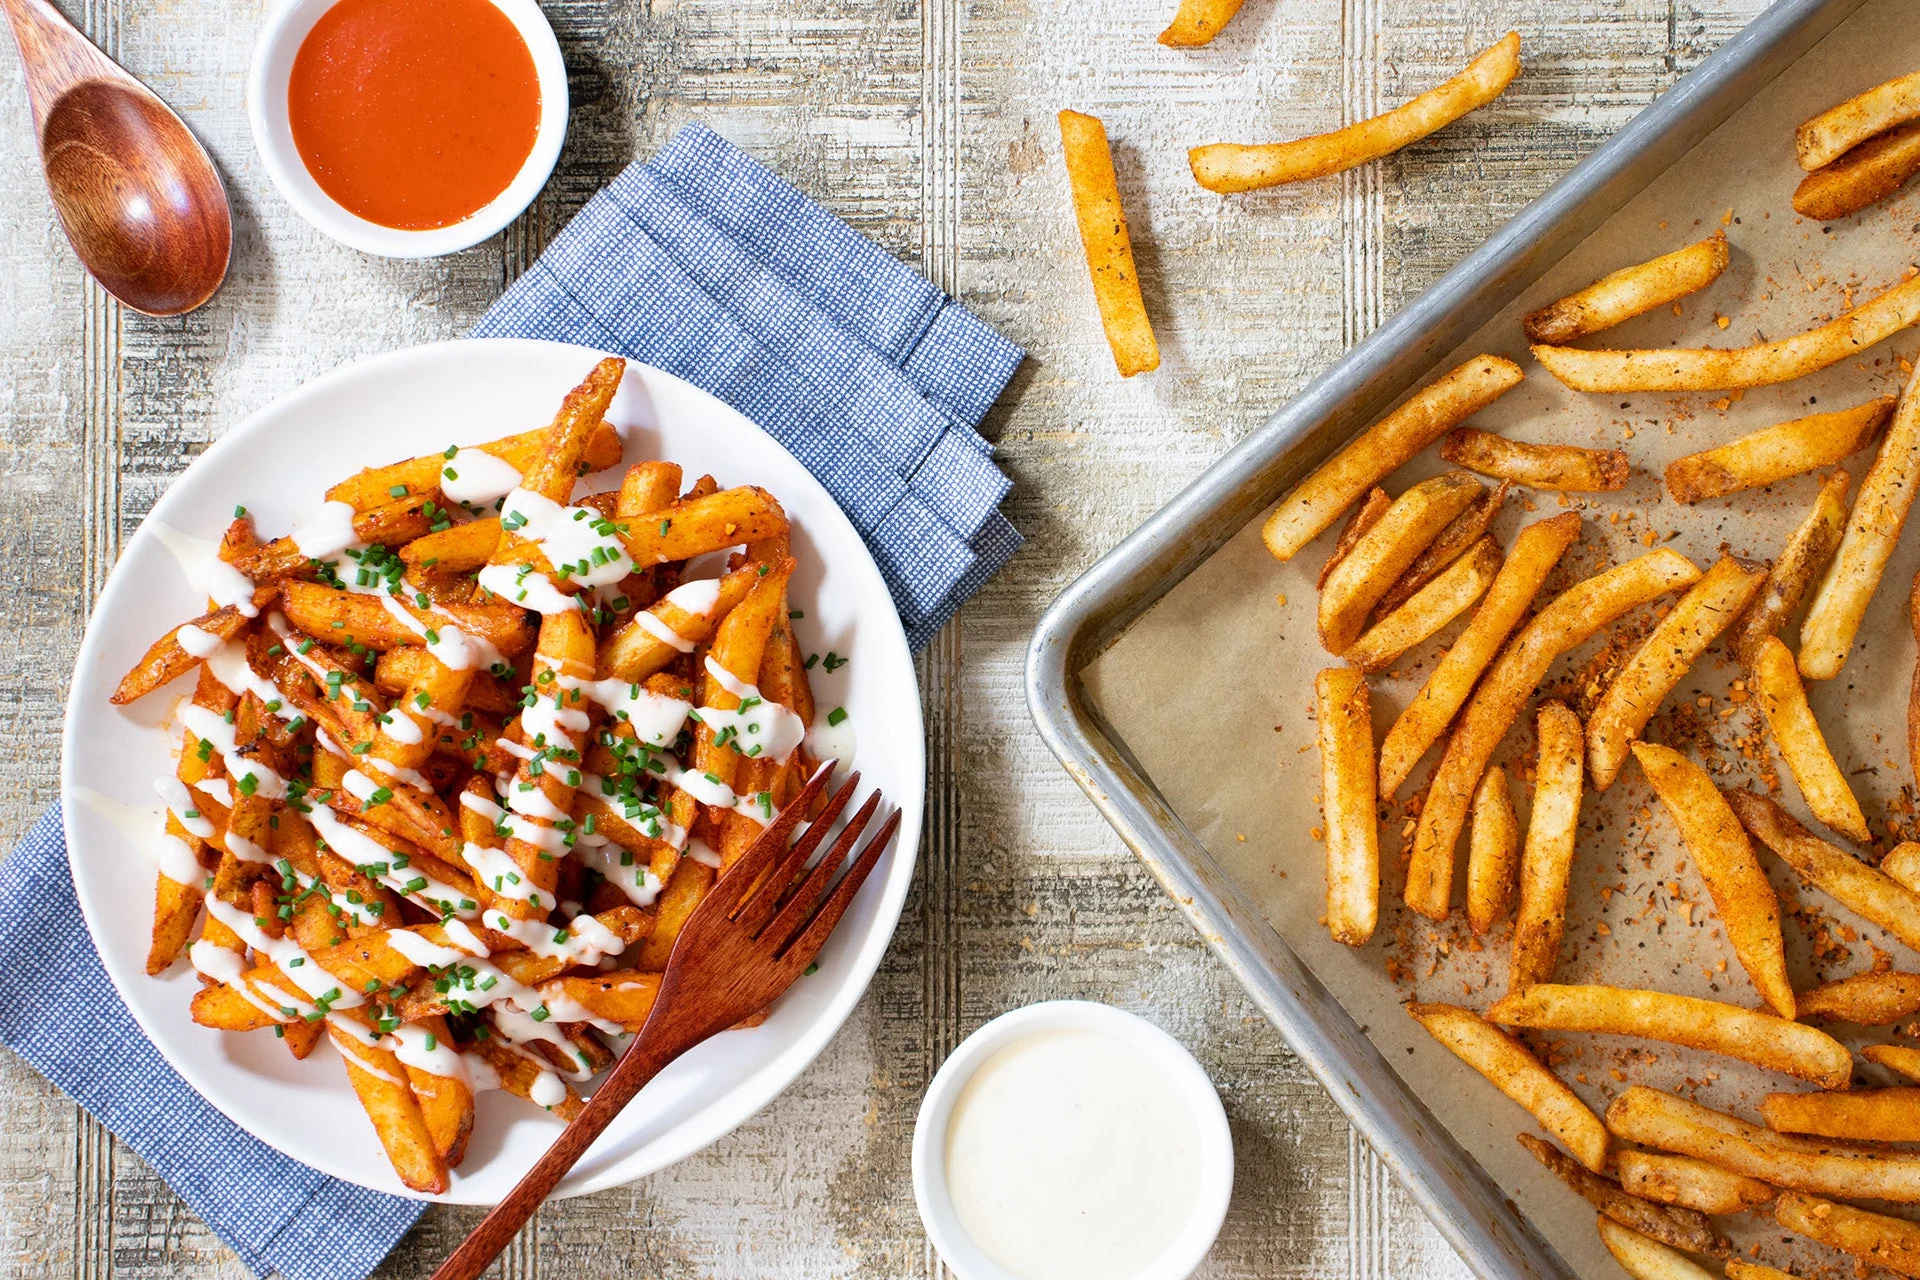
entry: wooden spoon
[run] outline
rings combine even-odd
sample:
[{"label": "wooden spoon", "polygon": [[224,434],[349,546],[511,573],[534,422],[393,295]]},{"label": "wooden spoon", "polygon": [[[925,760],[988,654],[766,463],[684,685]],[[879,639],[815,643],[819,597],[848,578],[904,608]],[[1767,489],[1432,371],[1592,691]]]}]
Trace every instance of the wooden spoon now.
[{"label": "wooden spoon", "polygon": [[156,95],[89,42],[48,0],[2,0],[21,56],[48,189],[66,235],[85,267],[106,290],[134,310],[163,317],[187,312],[207,302],[224,278],[231,253],[232,229],[227,195],[208,155],[182,121]]}]

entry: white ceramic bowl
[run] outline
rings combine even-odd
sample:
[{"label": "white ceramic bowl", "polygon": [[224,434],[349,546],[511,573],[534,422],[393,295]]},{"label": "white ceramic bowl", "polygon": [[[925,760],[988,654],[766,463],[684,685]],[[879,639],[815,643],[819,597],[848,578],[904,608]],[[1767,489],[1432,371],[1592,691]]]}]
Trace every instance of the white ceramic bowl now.
[{"label": "white ceramic bowl", "polygon": [[1145,1019],[1111,1006],[1087,1001],[1067,1000],[1037,1003],[1006,1013],[979,1028],[945,1061],[930,1084],[917,1117],[912,1150],[912,1177],[917,1206],[926,1230],[942,1260],[962,1280],[1020,1280],[985,1254],[972,1240],[956,1212],[946,1180],[947,1135],[956,1101],[977,1070],[1000,1049],[1037,1032],[1068,1030],[1091,1032],[1113,1038],[1163,1067],[1193,1108],[1200,1143],[1201,1179],[1191,1220],[1163,1255],[1134,1276],[1114,1280],[1184,1280],[1196,1270],[1216,1240],[1230,1200],[1233,1178],[1233,1152],[1230,1130],[1219,1097],[1203,1068],[1180,1043]]},{"label": "white ceramic bowl", "polygon": [[381,256],[407,258],[439,256],[468,248],[498,233],[531,204],[553,171],[564,141],[569,115],[568,77],[557,39],[535,0],[491,0],[513,23],[526,44],[536,67],[542,114],[532,150],[511,183],[494,200],[465,219],[445,227],[423,230],[395,229],[361,218],[335,202],[312,176],[294,143],[289,119],[288,92],[292,67],[299,48],[318,20],[338,0],[282,0],[268,14],[256,40],[246,88],[246,105],[256,148],[273,184],[303,218],[330,237],[361,251]]}]

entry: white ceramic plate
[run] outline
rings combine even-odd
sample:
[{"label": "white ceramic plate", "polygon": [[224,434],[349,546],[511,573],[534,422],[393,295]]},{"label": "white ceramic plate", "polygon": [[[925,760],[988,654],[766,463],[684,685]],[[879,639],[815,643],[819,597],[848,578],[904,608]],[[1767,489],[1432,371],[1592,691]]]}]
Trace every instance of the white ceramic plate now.
[{"label": "white ceramic plate", "polygon": [[[807,652],[836,652],[851,660],[834,673],[812,672],[821,715],[844,705],[857,738],[856,767],[903,812],[898,839],[821,955],[819,972],[801,979],[759,1028],[724,1033],[678,1061],[649,1085],[560,1185],[559,1195],[582,1194],[631,1181],[699,1150],[738,1126],[785,1088],[819,1053],[864,992],[897,923],[918,846],[925,778],[923,724],[909,650],[881,574],[831,496],[774,440],[720,400],[668,374],[632,363],[608,416],[624,436],[627,462],[657,457],[681,462],[689,479],[710,471],[722,485],[759,484],[778,496],[794,523],[796,630]],[[279,534],[319,503],[324,488],[356,469],[541,426],[601,354],[565,344],[490,339],[444,343],[369,359],[319,378],[250,418],[209,448],[174,484],[130,541],[99,600],[78,657],[65,725],[62,787],[70,797],[80,785],[158,814],[151,781],[173,769],[171,714],[188,681],[125,709],[107,702],[119,678],[166,627],[202,612],[204,603],[150,527],[157,520],[201,538],[217,538],[239,502],[255,513],[263,533]],[[76,893],[110,978],[162,1055],[210,1102],[259,1139],[324,1172],[378,1190],[410,1196],[392,1172],[331,1048],[324,1043],[302,1064],[269,1034],[220,1034],[192,1024],[187,1003],[200,983],[184,962],[157,980],[144,974],[155,870],[147,854],[113,820],[70,800],[64,818]],[[492,1205],[504,1195],[559,1132],[561,1122],[517,1098],[481,1094],[472,1141],[445,1201]],[[603,473],[595,487],[617,485],[616,470]]]}]

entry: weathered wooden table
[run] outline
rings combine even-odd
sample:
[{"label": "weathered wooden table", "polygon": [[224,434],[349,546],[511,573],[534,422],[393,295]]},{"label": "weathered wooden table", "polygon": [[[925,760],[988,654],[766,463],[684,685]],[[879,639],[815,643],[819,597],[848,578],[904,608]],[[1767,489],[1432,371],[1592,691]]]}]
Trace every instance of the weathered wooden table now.
[{"label": "weathered wooden table", "polygon": [[[1212,48],[1176,52],[1153,43],[1172,0],[545,0],[572,69],[573,127],[557,174],[537,205],[502,237],[455,257],[413,264],[365,258],[314,233],[276,196],[253,154],[241,101],[247,60],[264,4],[66,0],[76,21],[183,113],[222,165],[237,214],[233,274],[213,304],[181,320],[153,321],[121,308],[85,278],[57,229],[39,177],[17,63],[0,58],[0,660],[0,848],[11,844],[53,797],[66,677],[90,607],[125,535],[206,443],[290,387],[358,356],[462,334],[594,190],[688,119],[704,120],[976,309],[1033,354],[987,425],[1017,486],[1007,510],[1031,543],[921,659],[932,766],[918,886],[868,998],[817,1065],[766,1111],[710,1150],[637,1185],[545,1208],[501,1264],[505,1277],[937,1276],[908,1185],[908,1139],[925,1081],[961,1036],[997,1012],[1044,997],[1090,996],[1145,1013],[1198,1052],[1224,1095],[1239,1153],[1234,1207],[1204,1276],[1463,1277],[1461,1265],[1045,752],[1021,695],[1026,635],[1052,595],[1228,446],[1764,7],[1764,0],[1252,0]],[[0,1269],[9,1276],[241,1276],[245,1270],[135,1157],[18,1060],[0,1053]],[[1198,189],[1185,170],[1187,144],[1312,133],[1389,106],[1436,82],[1510,27],[1523,32],[1526,71],[1501,102],[1408,153],[1342,178],[1227,200]],[[1100,337],[1068,207],[1053,113],[1068,104],[1106,119],[1165,360],[1158,373],[1121,383]],[[471,1210],[433,1210],[379,1274],[420,1276],[477,1218]]]}]

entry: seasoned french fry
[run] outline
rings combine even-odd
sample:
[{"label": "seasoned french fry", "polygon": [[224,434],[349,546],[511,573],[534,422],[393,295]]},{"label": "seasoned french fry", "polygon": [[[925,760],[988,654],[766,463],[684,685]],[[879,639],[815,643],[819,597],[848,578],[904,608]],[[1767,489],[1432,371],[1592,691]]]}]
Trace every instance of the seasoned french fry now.
[{"label": "seasoned french fry", "polygon": [[1790,537],[1769,572],[1765,588],[1727,632],[1726,648],[1749,670],[1755,665],[1763,639],[1778,633],[1792,617],[1837,550],[1847,518],[1847,493],[1851,478],[1845,470],[1836,470],[1822,485],[1807,516]]},{"label": "seasoned french fry", "polygon": [[1369,673],[1384,669],[1404,653],[1438,633],[1477,601],[1496,577],[1502,561],[1498,546],[1488,535],[1400,607],[1382,617],[1342,655],[1348,662]]},{"label": "seasoned french fry", "polygon": [[1326,562],[1322,566],[1316,581],[1316,587],[1323,590],[1329,577],[1351,551],[1355,543],[1376,525],[1392,503],[1392,499],[1383,488],[1376,486],[1369,490],[1365,500],[1355,507]]},{"label": "seasoned french fry", "polygon": [[400,547],[399,554],[411,570],[446,574],[472,571],[488,564],[499,543],[501,533],[499,516],[489,516],[453,525],[447,529],[422,535]]},{"label": "seasoned french fry", "polygon": [[1802,123],[1795,132],[1795,152],[1801,167],[1810,172],[1824,167],[1864,141],[1920,117],[1920,73],[1914,73],[1877,86]]},{"label": "seasoned french fry", "polygon": [[1888,1142],[1920,1142],[1920,1087],[1899,1087],[1812,1094],[1774,1093],[1763,1098],[1760,1111],[1768,1127],[1778,1132],[1855,1141]]},{"label": "seasoned french fry", "polygon": [[1451,1004],[1407,1004],[1408,1014],[1421,1024],[1433,1037],[1528,1112],[1587,1168],[1597,1172],[1605,1169],[1610,1146],[1609,1133],[1592,1111],[1561,1081],[1513,1037],[1471,1011]]},{"label": "seasoned french fry", "polygon": [[1565,445],[1536,445],[1481,430],[1462,427],[1449,432],[1441,442],[1440,453],[1446,462],[1484,475],[1538,489],[1575,492],[1613,491],[1624,487],[1631,471],[1626,453],[1620,450],[1597,450]]},{"label": "seasoned french fry", "polygon": [[[454,1059],[454,1071],[437,1071],[406,1063],[406,1077],[436,1150],[450,1168],[460,1165],[474,1124],[474,1093],[464,1062]],[[444,1018],[435,1017],[399,1027],[391,1033],[412,1050],[432,1054],[444,1045],[451,1054],[455,1042]]]},{"label": "seasoned french fry", "polygon": [[[152,645],[135,666],[124,676],[109,700],[115,705],[126,705],[190,672],[223,643],[239,635],[251,621],[229,604],[171,629]],[[258,593],[270,600],[273,592]]]},{"label": "seasoned french fry", "polygon": [[1539,983],[1505,996],[1486,1012],[1489,1020],[1499,1024],[1547,1030],[1595,1032],[1656,1040],[1725,1055],[1837,1089],[1847,1087],[1852,1059],[1846,1047],[1816,1028],[1722,1002],[1655,991],[1601,986]]},{"label": "seasoned french fry", "polygon": [[1816,819],[1860,844],[1872,839],[1858,802],[1827,745],[1811,709],[1792,654],[1776,636],[1762,641],[1754,670],[1761,708],[1771,737]]},{"label": "seasoned french fry", "polygon": [[1181,0],[1177,12],[1169,26],[1158,37],[1158,42],[1169,47],[1197,47],[1206,45],[1217,35],[1239,10],[1245,0]]},{"label": "seasoned french fry", "polygon": [[1538,756],[1533,800],[1520,866],[1520,902],[1510,961],[1508,992],[1518,992],[1551,979],[1562,939],[1582,793],[1582,730],[1577,716],[1560,701],[1543,703],[1537,718]]},{"label": "seasoned french fry", "polygon": [[1636,742],[1632,751],[1669,816],[1676,822],[1685,845],[1708,888],[1735,955],[1768,1005],[1783,1018],[1796,1018],[1797,1001],[1786,970],[1778,899],[1739,821],[1706,772],[1677,751],[1664,745]]},{"label": "seasoned french fry", "polygon": [[1569,1188],[1606,1217],[1667,1245],[1724,1259],[1731,1254],[1731,1246],[1725,1235],[1701,1213],[1645,1200],[1629,1192],[1612,1179],[1588,1169],[1543,1140],[1524,1133],[1517,1136],[1521,1145]]},{"label": "seasoned french fry", "polygon": [[1631,746],[1662,702],[1716,637],[1740,615],[1765,583],[1765,570],[1724,555],[1692,586],[1611,681],[1589,718],[1587,748],[1595,788],[1606,791],[1625,763]]},{"label": "seasoned french fry", "polygon": [[1322,670],[1316,680],[1327,857],[1327,925],[1334,940],[1350,945],[1361,946],[1370,938],[1377,922],[1379,902],[1379,864],[1372,729],[1369,696],[1364,676],[1348,667]]},{"label": "seasoned french fry", "polygon": [[1417,825],[1407,875],[1406,900],[1410,908],[1433,919],[1444,920],[1449,909],[1456,845],[1472,793],[1498,746],[1557,656],[1579,645],[1630,610],[1676,588],[1687,586],[1700,577],[1697,567],[1676,552],[1663,548],[1592,577],[1569,589],[1541,610],[1508,646],[1475,691],[1436,768]]},{"label": "seasoned french fry", "polygon": [[554,1074],[531,1055],[490,1037],[475,1042],[468,1048],[487,1062],[497,1075],[502,1089],[550,1111],[561,1120],[571,1122],[583,1108],[584,1103],[570,1084],[560,1079],[560,1100],[550,1105],[540,1100],[539,1084],[543,1077],[556,1078]]},{"label": "seasoned french fry", "polygon": [[772,494],[755,486],[744,486],[684,500],[669,507],[621,522],[629,528],[624,537],[629,555],[638,567],[685,560],[738,545],[765,540],[786,533],[790,526],[786,514]]},{"label": "seasoned french fry", "polygon": [[[661,973],[630,970],[617,970],[589,975],[563,976],[542,987],[541,991],[549,1007],[562,1009],[556,1016],[568,1021],[583,1021],[590,1017],[621,1024],[629,1031],[638,1032],[652,1011],[660,987]],[[580,1013],[578,1018],[567,1018],[566,1013]]]},{"label": "seasoned french fry", "polygon": [[1800,1016],[1824,1018],[1867,1025],[1890,1025],[1920,1012],[1920,975],[1889,970],[1877,970],[1825,983],[1799,996]]},{"label": "seasoned french fry", "polygon": [[1808,679],[1830,679],[1838,675],[1847,658],[1911,509],[1916,483],[1920,483],[1920,373],[1909,382],[1874,461],[1861,484],[1837,552],[1811,604],[1801,632],[1798,660],[1801,674]]},{"label": "seasoned french fry", "polygon": [[663,972],[685,921],[713,885],[715,870],[694,858],[683,858],[659,896],[655,925],[635,961],[635,968],[645,971]]},{"label": "seasoned french fry", "polygon": [[1611,273],[1593,284],[1528,315],[1522,325],[1528,340],[1537,343],[1566,343],[1603,330],[1697,292],[1716,280],[1728,264],[1730,250],[1723,230],[1702,241],[1682,249]]},{"label": "seasoned french fry", "polygon": [[314,583],[291,581],[282,586],[282,604],[289,621],[308,635],[331,635],[342,645],[355,642],[378,652],[401,646],[426,648],[434,643],[427,638],[428,631],[450,640],[459,633],[488,643],[509,661],[531,650],[537,629],[528,621],[526,611],[508,603],[440,605],[432,612],[397,597],[353,593]]},{"label": "seasoned french fry", "polygon": [[329,1034],[345,1062],[348,1077],[383,1146],[396,1174],[409,1189],[431,1194],[444,1194],[450,1186],[450,1174],[396,1055],[335,1024],[329,1024]]},{"label": "seasoned french fry", "polygon": [[1497,764],[1486,771],[1474,795],[1469,840],[1467,903],[1469,924],[1475,934],[1485,936],[1507,913],[1513,896],[1520,841],[1519,828],[1511,798],[1507,772]]},{"label": "seasoned french fry", "polygon": [[1920,276],[1899,284],[1835,320],[1796,336],[1733,350],[1695,349],[1607,350],[1536,344],[1532,351],[1543,366],[1570,389],[1585,392],[1701,391],[1766,386],[1793,380],[1853,357],[1920,320]]},{"label": "seasoned french fry", "polygon": [[1730,1215],[1769,1201],[1775,1194],[1774,1188],[1761,1181],[1730,1172],[1691,1157],[1622,1148],[1615,1153],[1615,1168],[1624,1189],[1638,1196],[1661,1203],[1690,1208],[1711,1215]]},{"label": "seasoned french fry", "polygon": [[1800,182],[1791,202],[1796,214],[1822,221],[1835,221],[1866,208],[1896,193],[1920,168],[1920,122],[1906,124],[1859,145],[1835,161],[1811,173]]},{"label": "seasoned french fry", "polygon": [[1289,560],[1332,524],[1346,508],[1449,429],[1496,401],[1525,377],[1519,365],[1498,356],[1482,355],[1469,360],[1417,391],[1398,408],[1368,428],[1293,489],[1268,518],[1261,533],[1268,550],[1281,561]]},{"label": "seasoned french fry", "polygon": [[1471,621],[1388,732],[1382,748],[1379,774],[1382,799],[1392,799],[1422,756],[1440,738],[1565,551],[1580,536],[1581,516],[1570,511],[1523,528]]},{"label": "seasoned french fry", "polygon": [[692,584],[675,590],[645,610],[651,620],[636,618],[617,630],[602,646],[599,658],[600,675],[636,683],[644,681],[696,646],[709,640],[717,624],[741,602],[761,577],[756,564],[726,574],[714,585]]},{"label": "seasoned french fry", "polygon": [[1879,869],[1883,874],[1920,898],[1920,845],[1913,842],[1902,842],[1882,859]]},{"label": "seasoned french fry", "polygon": [[[1911,767],[1914,771],[1916,780],[1920,780],[1920,661],[1916,661],[1910,687],[1907,715],[1907,732]],[[1908,605],[1909,627],[1916,639],[1916,644],[1920,644],[1920,573],[1917,573],[1909,594]]]},{"label": "seasoned french fry", "polygon": [[1320,640],[1329,653],[1341,656],[1359,638],[1369,611],[1447,524],[1484,491],[1477,481],[1463,472],[1450,472],[1424,481],[1402,494],[1334,570],[1320,595],[1318,615]]},{"label": "seasoned french fry", "polygon": [[1920,949],[1920,894],[1902,884],[1892,873],[1899,850],[1893,851],[1878,870],[1812,834],[1770,798],[1747,790],[1725,792],[1727,800],[1751,835],[1784,860],[1806,884],[1822,891],[1864,919],[1889,931],[1909,947]]},{"label": "seasoned french fry", "polygon": [[1476,546],[1500,513],[1512,484],[1503,481],[1499,486],[1475,499],[1471,505],[1444,528],[1431,544],[1421,552],[1414,562],[1375,607],[1376,615],[1383,618],[1397,609],[1437,577],[1469,550]]},{"label": "seasoned french fry", "polygon": [[1286,143],[1249,146],[1223,143],[1195,147],[1189,151],[1190,166],[1199,185],[1220,193],[1244,192],[1333,174],[1391,154],[1433,133],[1498,97],[1520,71],[1520,37],[1515,31],[1477,56],[1458,76],[1391,111],[1329,133]]},{"label": "seasoned french fry", "polygon": [[1910,1221],[1819,1198],[1799,1191],[1784,1192],[1774,1206],[1774,1218],[1782,1227],[1853,1255],[1863,1262],[1907,1277],[1920,1276],[1920,1226]]},{"label": "seasoned french fry", "polygon": [[1078,227],[1102,324],[1119,373],[1123,378],[1158,368],[1161,359],[1142,295],[1127,222],[1104,124],[1096,117],[1065,109],[1058,114],[1065,159]]},{"label": "seasoned french fry", "polygon": [[1725,1265],[1726,1280],[1799,1280],[1793,1274],[1767,1265],[1736,1260],[1730,1260]]},{"label": "seasoned french fry", "polygon": [[1616,1138],[1699,1159],[1726,1171],[1817,1196],[1844,1196],[1850,1199],[1892,1199],[1901,1203],[1920,1203],[1920,1153],[1828,1146],[1802,1138],[1793,1138],[1641,1084],[1634,1084],[1607,1107],[1607,1126]]},{"label": "seasoned french fry", "polygon": [[1655,1239],[1624,1226],[1603,1214],[1597,1218],[1597,1228],[1602,1241],[1608,1251],[1633,1280],[1715,1280],[1714,1276],[1687,1257]]},{"label": "seasoned french fry", "polygon": [[1868,1044],[1861,1049],[1861,1055],[1869,1061],[1899,1073],[1911,1080],[1920,1081],[1920,1048],[1888,1044]]},{"label": "seasoned french fry", "polygon": [[[415,494],[439,487],[450,460],[446,455],[436,453],[389,465],[364,469],[326,491],[326,500],[349,503],[359,513],[391,503],[393,487],[403,487]],[[548,445],[548,427],[544,427],[470,447],[498,458],[524,474]],[[601,421],[591,433],[583,459],[589,471],[601,471],[618,463],[624,449],[616,429]]]},{"label": "seasoned french fry", "polygon": [[1840,461],[1871,442],[1893,414],[1896,397],[1884,396],[1851,409],[1808,416],[1768,427],[1712,449],[1677,459],[1665,469],[1666,487],[1677,502],[1692,503],[1766,485]]}]

